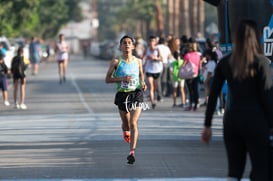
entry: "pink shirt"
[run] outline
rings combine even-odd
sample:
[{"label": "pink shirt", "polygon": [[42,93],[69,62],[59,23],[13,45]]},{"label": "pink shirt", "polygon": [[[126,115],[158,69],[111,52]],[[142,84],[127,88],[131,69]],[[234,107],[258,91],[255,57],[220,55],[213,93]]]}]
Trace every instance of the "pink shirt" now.
[{"label": "pink shirt", "polygon": [[200,64],[201,58],[200,54],[197,52],[189,52],[185,54],[184,59],[185,63],[189,61],[190,61],[196,65],[197,69],[195,71],[196,75],[198,75],[199,71]]}]

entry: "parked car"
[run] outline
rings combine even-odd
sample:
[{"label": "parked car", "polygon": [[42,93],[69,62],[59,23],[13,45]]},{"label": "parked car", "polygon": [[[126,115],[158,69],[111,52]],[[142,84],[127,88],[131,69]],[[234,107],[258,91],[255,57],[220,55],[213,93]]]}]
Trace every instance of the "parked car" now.
[{"label": "parked car", "polygon": [[90,46],[90,55],[95,57],[99,57],[100,55],[100,42],[92,42]]},{"label": "parked car", "polygon": [[15,52],[15,48],[13,45],[12,47],[9,41],[5,36],[0,36],[0,43],[2,43],[4,48],[6,49],[6,53],[4,59],[5,63],[9,69],[10,67],[11,69],[11,63],[12,59],[15,55],[16,54]]},{"label": "parked car", "polygon": [[106,40],[102,42],[91,42],[90,49],[90,55],[104,60],[110,60],[117,55],[118,51],[117,42],[116,42],[113,40]]}]

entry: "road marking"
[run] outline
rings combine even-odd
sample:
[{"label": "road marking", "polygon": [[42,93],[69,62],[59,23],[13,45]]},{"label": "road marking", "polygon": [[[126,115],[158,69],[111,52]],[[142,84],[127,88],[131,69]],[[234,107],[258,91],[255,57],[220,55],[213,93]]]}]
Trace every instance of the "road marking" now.
[{"label": "road marking", "polygon": [[[98,179],[4,179],[2,180],[1,178],[1,181],[226,181],[226,178],[208,178],[204,177],[204,178],[199,177],[197,178],[148,178],[136,179],[138,178],[130,179],[102,179],[96,178]],[[240,181],[251,181],[248,179],[243,179]]]},{"label": "road marking", "polygon": [[[121,140],[121,127],[120,129],[121,122],[118,113],[87,113],[85,114],[63,114],[41,115],[24,115],[24,121],[22,121],[22,116],[10,116],[0,117],[0,130],[2,135],[0,138],[0,142],[6,142],[7,139],[11,142],[52,141],[82,141]],[[142,114],[139,122],[140,140],[200,140],[200,135],[203,128],[203,115],[191,113],[167,113],[162,114],[160,113],[154,114],[152,113]],[[222,140],[222,121],[215,121],[213,127],[213,140]]]},{"label": "road marking", "polygon": [[80,100],[85,108],[86,108],[89,113],[94,113],[94,111],[90,108],[85,99],[80,88],[77,83],[75,78],[74,74],[70,74],[72,83],[73,86],[75,87],[80,99]]}]

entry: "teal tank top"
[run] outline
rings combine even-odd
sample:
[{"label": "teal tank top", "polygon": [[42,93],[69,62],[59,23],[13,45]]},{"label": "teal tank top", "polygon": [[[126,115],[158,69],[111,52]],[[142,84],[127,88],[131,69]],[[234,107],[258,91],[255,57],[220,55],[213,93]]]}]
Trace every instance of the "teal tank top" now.
[{"label": "teal tank top", "polygon": [[133,55],[132,61],[128,63],[123,59],[120,56],[119,58],[119,62],[116,70],[114,74],[114,77],[121,77],[128,76],[126,75],[132,76],[132,80],[130,82],[122,81],[117,83],[117,90],[120,92],[129,92],[137,90],[135,89],[140,89],[139,74],[139,66],[138,59],[134,56]]}]

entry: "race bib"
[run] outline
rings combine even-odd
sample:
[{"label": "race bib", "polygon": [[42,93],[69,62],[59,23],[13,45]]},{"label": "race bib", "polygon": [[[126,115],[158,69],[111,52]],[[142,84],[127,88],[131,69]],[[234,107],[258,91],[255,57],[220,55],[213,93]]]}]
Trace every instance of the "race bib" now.
[{"label": "race bib", "polygon": [[126,89],[136,89],[137,81],[134,79],[130,80],[129,82],[125,81],[122,81],[121,84],[121,88]]}]

